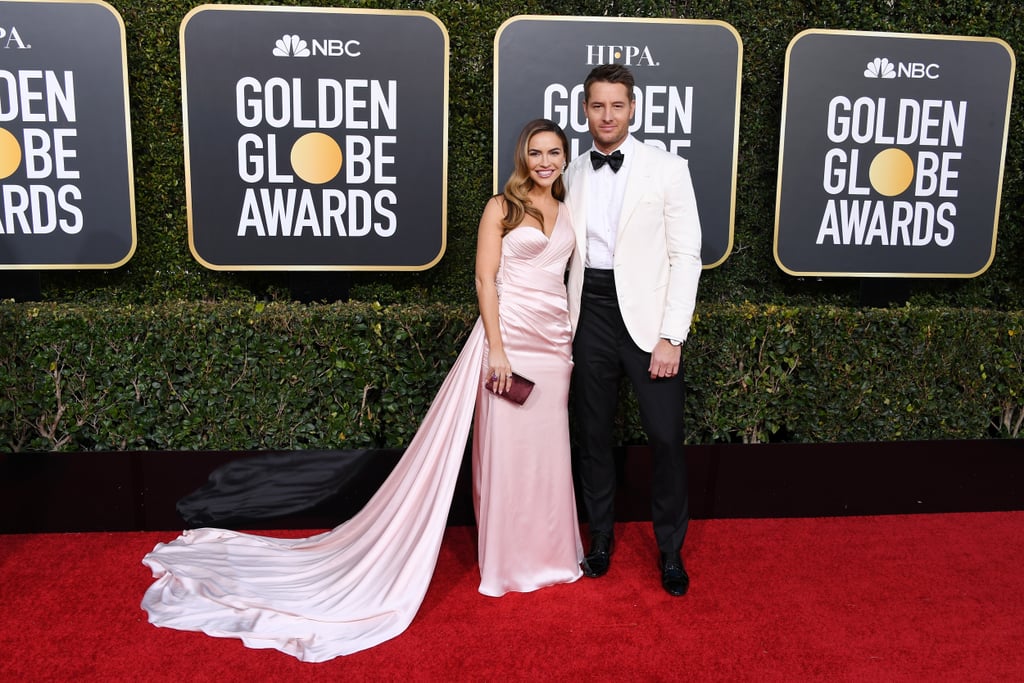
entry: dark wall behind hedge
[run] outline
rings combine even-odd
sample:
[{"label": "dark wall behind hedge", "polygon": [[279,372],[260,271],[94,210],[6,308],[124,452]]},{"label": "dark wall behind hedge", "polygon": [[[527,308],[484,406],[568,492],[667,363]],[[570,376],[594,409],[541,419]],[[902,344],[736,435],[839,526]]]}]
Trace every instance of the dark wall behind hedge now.
[{"label": "dark wall behind hedge", "polygon": [[[352,298],[388,302],[431,300],[473,304],[472,269],[476,226],[480,211],[491,190],[492,78],[493,37],[503,21],[518,14],[544,14],[711,19],[726,21],[736,28],[744,42],[738,193],[733,253],[723,265],[705,273],[699,300],[706,303],[748,301],[761,303],[857,305],[862,299],[862,283],[855,279],[793,278],[782,273],[771,258],[779,125],[785,52],[790,39],[805,28],[818,28],[989,36],[1003,39],[1016,50],[1024,43],[1024,3],[957,0],[946,2],[893,0],[829,1],[734,0],[730,1],[542,2],[501,0],[487,3],[427,0],[420,2],[282,2],[273,4],[423,10],[435,14],[446,26],[451,40],[448,250],[439,265],[423,274],[333,273],[310,276],[313,286],[351,287]],[[190,255],[187,244],[178,41],[180,20],[199,2],[110,0],[126,23],[137,208],[138,250],[129,264],[112,272],[46,272],[40,276],[44,300],[104,304],[290,297],[296,276],[280,273],[222,273],[205,270]],[[1019,256],[1024,239],[1022,219],[1024,121],[1019,96],[1014,100],[1006,162],[996,259],[986,274],[968,281],[911,281],[908,294],[912,304],[1017,309],[1024,300],[1024,274]]]}]

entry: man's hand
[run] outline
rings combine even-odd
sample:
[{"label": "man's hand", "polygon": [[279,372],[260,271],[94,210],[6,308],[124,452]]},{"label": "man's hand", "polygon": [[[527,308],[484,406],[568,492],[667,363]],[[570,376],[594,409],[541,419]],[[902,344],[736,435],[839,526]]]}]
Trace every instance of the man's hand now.
[{"label": "man's hand", "polygon": [[665,339],[660,339],[652,351],[649,371],[651,379],[655,379],[669,377],[673,377],[678,374],[680,365],[681,353],[681,345],[674,345]]}]

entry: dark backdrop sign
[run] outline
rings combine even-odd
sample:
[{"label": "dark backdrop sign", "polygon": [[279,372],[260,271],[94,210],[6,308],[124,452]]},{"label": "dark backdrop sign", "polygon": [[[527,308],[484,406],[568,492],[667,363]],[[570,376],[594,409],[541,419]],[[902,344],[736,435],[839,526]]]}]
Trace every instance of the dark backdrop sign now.
[{"label": "dark backdrop sign", "polygon": [[119,14],[103,2],[0,2],[0,269],[112,268],[125,264],[135,251],[136,237],[128,107],[124,26]]},{"label": "dark backdrop sign", "polygon": [[994,257],[1000,196],[1015,59],[1010,47],[996,39],[810,30],[797,35],[788,47],[775,230],[775,258],[780,268],[790,274],[907,277],[975,277],[986,270]]},{"label": "dark backdrop sign", "polygon": [[496,36],[494,189],[499,190],[512,171],[514,143],[522,126],[533,118],[546,117],[562,126],[570,140],[572,159],[591,146],[583,103],[583,81],[593,67],[614,62],[629,67],[635,77],[636,111],[630,130],[637,139],[688,158],[693,179],[703,234],[702,260],[706,268],[721,264],[732,249],[742,44],[736,29],[722,21],[521,16],[503,23]]},{"label": "dark backdrop sign", "polygon": [[423,270],[435,264],[444,255],[446,228],[448,35],[438,19],[422,12],[204,5],[192,11],[182,22],[181,35],[190,249],[196,259],[209,268],[227,270]]}]

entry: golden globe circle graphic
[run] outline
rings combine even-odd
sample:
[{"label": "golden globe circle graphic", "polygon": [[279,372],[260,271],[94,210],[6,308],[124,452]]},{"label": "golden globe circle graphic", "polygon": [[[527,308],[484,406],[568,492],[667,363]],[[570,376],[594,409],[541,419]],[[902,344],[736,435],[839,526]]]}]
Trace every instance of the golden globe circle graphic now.
[{"label": "golden globe circle graphic", "polygon": [[12,175],[18,168],[20,164],[22,155],[20,146],[14,135],[4,128],[0,128],[0,179],[4,179]]},{"label": "golden globe circle graphic", "polygon": [[301,136],[292,146],[290,159],[292,168],[301,179],[311,184],[322,184],[328,182],[337,176],[342,166],[342,153],[339,145],[334,139],[324,133],[312,132]]},{"label": "golden globe circle graphic", "polygon": [[908,189],[913,181],[914,167],[911,157],[903,150],[896,148],[889,148],[878,153],[871,163],[869,171],[869,179],[872,186],[876,191],[885,196],[891,197],[899,195]]}]

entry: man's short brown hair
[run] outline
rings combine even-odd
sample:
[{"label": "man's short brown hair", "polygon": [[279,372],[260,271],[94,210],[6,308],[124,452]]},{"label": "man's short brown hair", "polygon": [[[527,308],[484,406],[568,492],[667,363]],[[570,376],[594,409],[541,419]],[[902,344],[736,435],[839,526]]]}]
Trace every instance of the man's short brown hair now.
[{"label": "man's short brown hair", "polygon": [[624,66],[615,64],[606,64],[594,68],[588,75],[584,83],[584,88],[585,100],[589,99],[591,83],[598,82],[618,83],[626,86],[630,101],[635,100],[634,88],[635,80],[630,70]]}]

